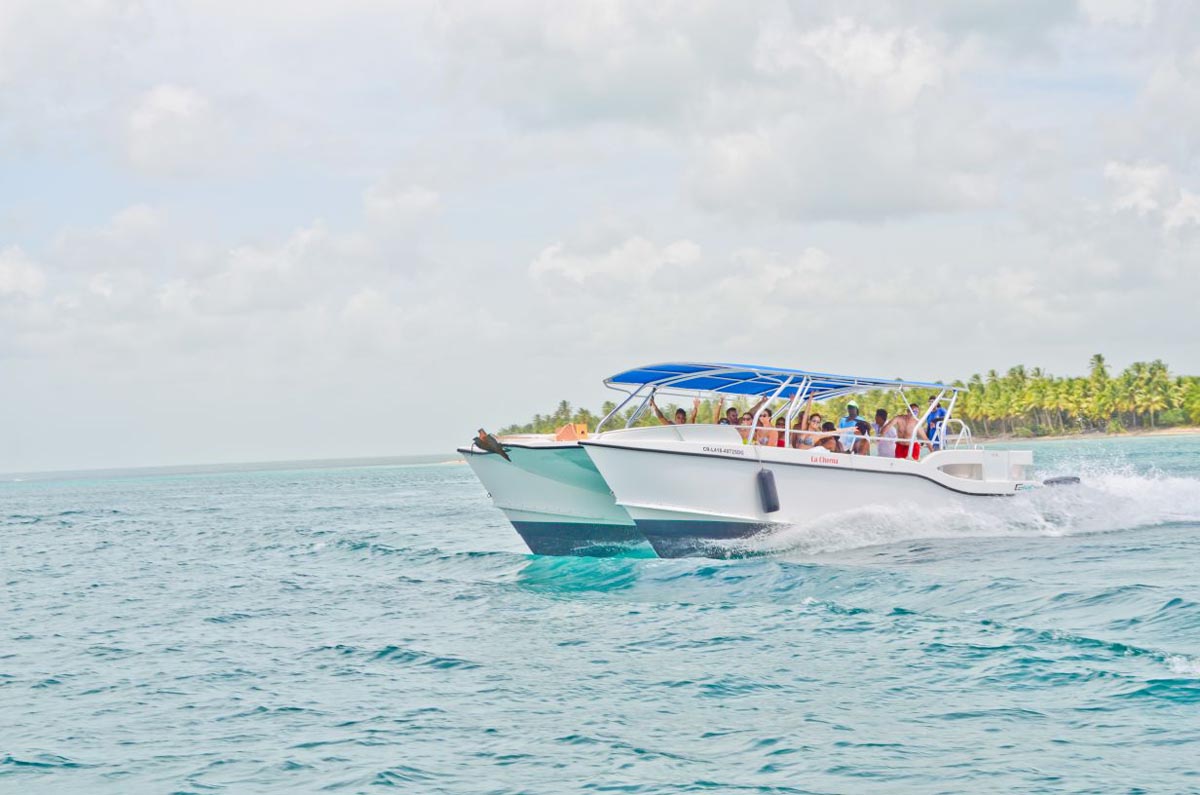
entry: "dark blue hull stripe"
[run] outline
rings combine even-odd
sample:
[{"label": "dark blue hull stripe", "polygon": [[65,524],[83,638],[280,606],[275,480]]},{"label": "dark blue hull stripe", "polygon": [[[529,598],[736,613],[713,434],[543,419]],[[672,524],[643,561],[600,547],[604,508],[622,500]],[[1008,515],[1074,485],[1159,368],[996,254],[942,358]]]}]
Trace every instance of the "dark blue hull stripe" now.
[{"label": "dark blue hull stripe", "polygon": [[708,520],[652,520],[640,519],[636,521],[637,527],[646,538],[659,556],[666,558],[691,557],[706,557],[723,558],[738,557],[747,554],[729,543],[748,538],[774,526],[770,524],[730,521]]},{"label": "dark blue hull stripe", "polygon": [[532,553],[542,555],[564,555],[609,556],[623,553],[631,548],[644,545],[647,540],[634,525],[587,523],[513,521],[513,525]]}]

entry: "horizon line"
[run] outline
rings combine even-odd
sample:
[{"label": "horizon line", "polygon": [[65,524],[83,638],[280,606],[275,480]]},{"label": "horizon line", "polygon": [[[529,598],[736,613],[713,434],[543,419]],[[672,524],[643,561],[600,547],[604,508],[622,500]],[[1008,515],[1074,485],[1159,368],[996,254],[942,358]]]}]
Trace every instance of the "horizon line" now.
[{"label": "horizon line", "polygon": [[243,461],[102,467],[12,471],[0,472],[0,481],[17,482],[27,479],[40,480],[72,475],[85,476],[126,476],[218,473],[222,471],[253,470],[268,470],[273,468],[296,469],[317,468],[321,465],[337,464],[344,468],[363,467],[408,463],[435,463],[431,461],[418,461],[414,459],[442,459],[448,462],[462,457],[454,450],[444,453],[432,453],[385,456],[361,456]]}]

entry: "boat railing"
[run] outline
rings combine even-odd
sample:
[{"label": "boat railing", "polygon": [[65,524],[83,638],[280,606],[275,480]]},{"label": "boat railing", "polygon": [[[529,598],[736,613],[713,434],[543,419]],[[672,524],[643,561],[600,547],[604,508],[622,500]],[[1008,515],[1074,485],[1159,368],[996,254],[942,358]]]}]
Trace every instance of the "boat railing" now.
[{"label": "boat railing", "polygon": [[[962,447],[974,447],[972,431],[969,426],[962,420],[956,417],[950,417],[940,425],[938,433],[943,449],[958,449]],[[958,427],[957,433],[952,433],[951,428],[956,423]]]},{"label": "boat railing", "polygon": [[[793,429],[781,429],[776,427],[770,430],[774,434],[771,438],[777,441],[781,434],[784,438],[785,444],[781,447],[795,449],[808,449],[806,448],[793,448],[791,441],[796,435],[810,442],[816,441],[831,437],[840,440],[851,440],[851,444],[858,439],[864,439],[876,445],[880,443],[901,444],[909,444],[909,439],[905,437],[891,436],[884,437],[873,434],[857,434],[852,427],[839,428],[833,431],[813,431]],[[746,444],[778,447],[781,445],[754,441]],[[916,444],[931,444],[923,440],[917,440]],[[761,431],[754,436],[760,436],[764,435]],[[809,447],[819,446],[815,443]]]},{"label": "boat railing", "polygon": [[[819,441],[828,438],[853,440],[864,439],[872,443],[910,444],[909,437],[881,437],[875,434],[856,434],[850,426],[830,431],[818,431],[772,426],[731,425],[723,423],[686,423],[681,425],[672,424],[621,429],[607,432],[613,434],[635,433],[639,435],[694,442],[718,442],[727,439],[738,438],[738,443],[750,446],[773,447],[789,449],[811,449],[819,445]],[[955,419],[963,426],[954,438],[954,449],[970,442],[970,430],[965,424]],[[804,447],[794,447],[791,441],[798,437],[811,444]],[[944,435],[938,434],[934,441],[943,449],[950,449],[943,441]],[[931,445],[929,441],[918,439],[914,444]],[[756,440],[765,436],[769,441],[761,442]],[[783,445],[777,444],[781,436],[784,441]]]}]

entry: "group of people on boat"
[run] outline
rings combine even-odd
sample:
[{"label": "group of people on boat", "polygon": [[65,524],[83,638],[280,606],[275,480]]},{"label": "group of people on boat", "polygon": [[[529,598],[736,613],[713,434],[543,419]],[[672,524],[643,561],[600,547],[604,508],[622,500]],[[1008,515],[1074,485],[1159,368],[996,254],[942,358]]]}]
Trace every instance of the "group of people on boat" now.
[{"label": "group of people on boat", "polygon": [[[918,403],[911,403],[893,418],[885,408],[876,409],[873,423],[860,416],[858,404],[853,400],[846,404],[846,413],[836,424],[814,411],[811,398],[790,432],[786,426],[786,417],[781,414],[773,419],[771,409],[764,406],[771,398],[765,397],[740,415],[736,406],[724,407],[724,397],[714,407],[713,424],[736,426],[744,444],[801,449],[822,448],[828,452],[871,455],[873,437],[876,441],[876,456],[919,460],[922,443],[935,451],[940,444],[939,430],[947,414],[935,397],[930,397],[931,408],[924,424],[920,422],[920,411]],[[701,404],[699,398],[694,399],[690,417],[683,407],[676,409],[673,419],[667,419],[651,396],[650,407],[663,425],[696,424]]]}]

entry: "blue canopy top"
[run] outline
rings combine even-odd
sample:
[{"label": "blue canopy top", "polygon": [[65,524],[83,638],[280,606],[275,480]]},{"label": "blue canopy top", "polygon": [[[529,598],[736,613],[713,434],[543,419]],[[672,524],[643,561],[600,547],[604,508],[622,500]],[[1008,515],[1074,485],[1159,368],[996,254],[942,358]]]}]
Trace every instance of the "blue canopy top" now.
[{"label": "blue canopy top", "polygon": [[612,388],[652,386],[656,388],[751,396],[772,395],[785,384],[777,396],[790,399],[807,383],[805,395],[811,393],[815,400],[868,389],[891,389],[905,387],[960,391],[964,389],[939,383],[840,375],[793,369],[740,364],[712,363],[665,363],[636,368],[609,376],[604,383]]}]

